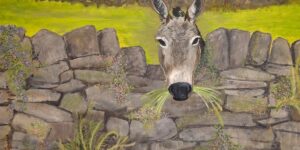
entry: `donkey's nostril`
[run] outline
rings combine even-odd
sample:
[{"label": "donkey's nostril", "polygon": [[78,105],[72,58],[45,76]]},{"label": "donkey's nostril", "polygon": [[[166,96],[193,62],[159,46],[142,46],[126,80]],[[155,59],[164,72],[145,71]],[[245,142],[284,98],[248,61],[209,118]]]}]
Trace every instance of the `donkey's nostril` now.
[{"label": "donkey's nostril", "polygon": [[188,95],[192,90],[192,88],[190,84],[189,83],[181,82],[177,82],[179,83],[175,83],[171,85],[170,84],[169,91],[171,95],[172,95],[174,100],[181,101],[187,100],[188,99]]}]

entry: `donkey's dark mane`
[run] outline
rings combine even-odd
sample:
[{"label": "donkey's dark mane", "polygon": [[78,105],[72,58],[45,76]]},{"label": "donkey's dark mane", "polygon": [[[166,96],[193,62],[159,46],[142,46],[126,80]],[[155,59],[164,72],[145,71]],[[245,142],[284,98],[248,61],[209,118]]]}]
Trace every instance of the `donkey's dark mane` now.
[{"label": "donkey's dark mane", "polygon": [[174,10],[172,12],[174,17],[184,17],[185,15],[184,11],[182,11],[180,7],[176,7],[172,9]]}]

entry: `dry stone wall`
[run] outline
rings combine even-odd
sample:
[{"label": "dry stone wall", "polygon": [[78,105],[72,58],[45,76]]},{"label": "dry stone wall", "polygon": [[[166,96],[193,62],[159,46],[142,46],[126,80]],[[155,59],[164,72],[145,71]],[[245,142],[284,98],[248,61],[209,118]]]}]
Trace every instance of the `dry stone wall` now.
[{"label": "dry stone wall", "polygon": [[[93,104],[88,117],[96,121],[104,121],[106,131],[117,130],[122,136],[129,136],[130,140],[135,141],[136,145],[129,149],[136,150],[159,150],[192,149],[202,146],[207,146],[214,137],[216,132],[214,126],[218,124],[217,118],[212,114],[207,112],[206,106],[197,95],[192,95],[190,99],[184,102],[168,101],[163,109],[167,115],[163,119],[156,121],[151,129],[145,129],[141,121],[128,119],[128,113],[141,107],[141,96],[145,93],[164,86],[164,80],[163,73],[159,65],[151,65],[146,63],[144,50],[140,47],[134,47],[120,48],[115,29],[96,30],[94,26],[86,26],[74,30],[62,36],[45,29],[41,30],[32,37],[21,36],[23,40],[30,40],[33,53],[33,61],[40,65],[33,72],[31,77],[27,81],[25,102],[20,101],[9,91],[3,70],[0,75],[0,149],[4,149],[8,145],[14,150],[33,149],[55,149],[55,141],[60,139],[64,141],[74,136],[75,122],[74,113],[85,114],[89,106],[89,102]],[[224,110],[221,114],[225,125],[224,130],[234,142],[238,143],[245,149],[257,150],[268,149],[297,150],[300,146],[300,128],[299,115],[294,111],[287,109],[273,110],[268,107],[275,104],[278,99],[271,94],[271,87],[283,76],[290,76],[292,68],[300,57],[300,40],[290,45],[284,38],[278,38],[273,41],[270,34],[258,32],[251,33],[246,31],[224,29],[220,28],[207,35],[206,42],[206,48],[210,65],[214,67],[217,75],[215,80],[221,81],[215,85],[222,93],[223,106]],[[132,87],[131,92],[126,95],[126,101],[119,103],[117,92],[109,86],[114,82],[115,76],[107,70],[107,66],[113,65],[114,57],[125,61],[126,80]],[[203,81],[209,80],[207,72],[197,73],[196,84],[203,85]]]}]

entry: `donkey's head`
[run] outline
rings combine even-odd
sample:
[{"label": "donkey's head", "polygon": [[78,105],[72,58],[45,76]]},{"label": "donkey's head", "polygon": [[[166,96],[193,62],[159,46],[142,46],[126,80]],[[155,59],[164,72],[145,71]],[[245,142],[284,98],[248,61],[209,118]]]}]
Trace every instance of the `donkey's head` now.
[{"label": "donkey's head", "polygon": [[174,100],[183,101],[188,99],[189,95],[192,91],[193,79],[193,74],[200,57],[201,51],[201,45],[202,41],[201,35],[195,23],[195,19],[200,13],[201,4],[202,4],[201,0],[194,0],[190,7],[185,14],[180,8],[173,8],[173,17],[170,15],[167,7],[163,0],[152,0],[153,5],[155,10],[159,15],[161,19],[161,26],[156,36],[156,40],[158,41],[159,45],[159,60],[164,72],[167,82],[169,91],[172,96]]}]

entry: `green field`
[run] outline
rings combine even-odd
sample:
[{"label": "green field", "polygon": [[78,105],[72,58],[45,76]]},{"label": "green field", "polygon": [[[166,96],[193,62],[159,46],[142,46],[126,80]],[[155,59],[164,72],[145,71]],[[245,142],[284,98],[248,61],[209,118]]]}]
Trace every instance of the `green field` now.
[{"label": "green field", "polygon": [[[122,47],[140,45],[145,49],[148,63],[158,63],[157,52],[157,47],[154,38],[155,33],[159,25],[159,17],[149,8],[144,8],[136,5],[120,7],[104,7],[96,8],[95,6],[85,7],[83,5],[79,4],[72,5],[68,3],[52,2],[36,2],[33,0],[0,0],[0,24],[13,24],[24,27],[27,31],[27,36],[32,36],[41,29],[44,28],[60,33],[61,35],[73,29],[86,25],[94,25],[99,30],[107,27],[111,27],[117,30],[120,42]],[[244,10],[232,12],[225,12],[215,11],[205,12],[199,19],[197,23],[198,24],[203,35],[205,35],[210,32],[219,27],[236,28],[251,31],[261,30],[260,31],[272,33],[274,38],[280,36],[285,38],[292,42],[300,38],[300,5],[296,4],[291,5],[275,6],[253,10]]]}]

